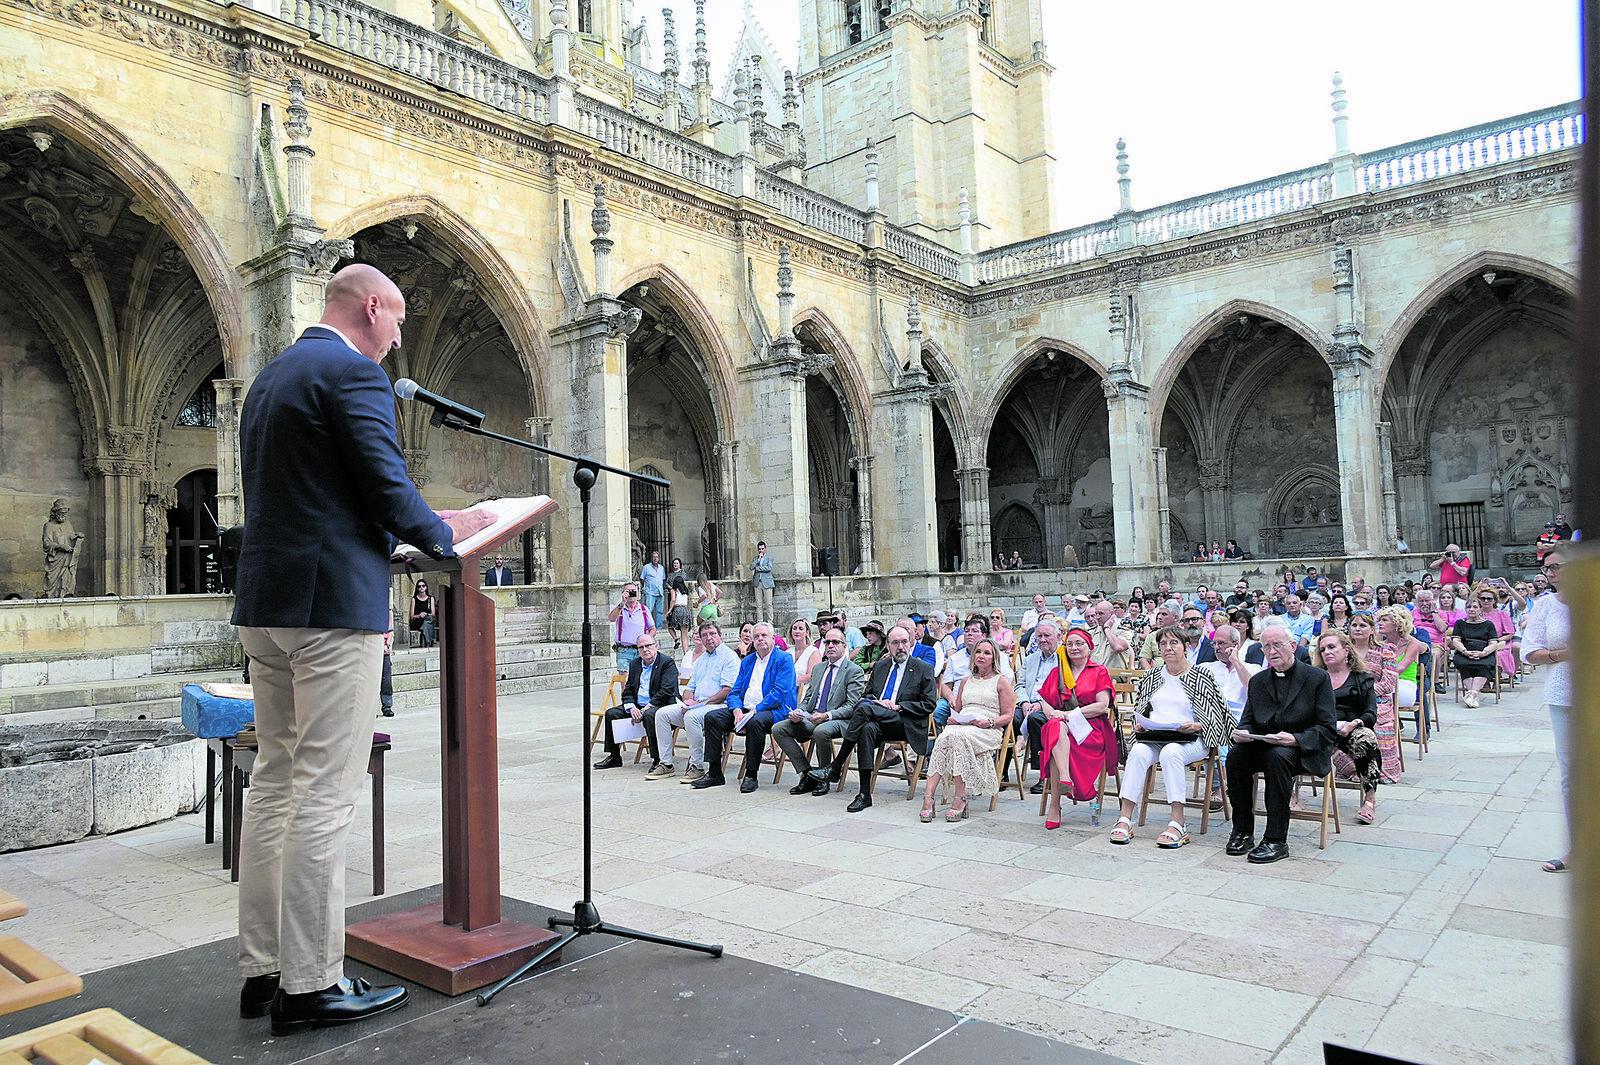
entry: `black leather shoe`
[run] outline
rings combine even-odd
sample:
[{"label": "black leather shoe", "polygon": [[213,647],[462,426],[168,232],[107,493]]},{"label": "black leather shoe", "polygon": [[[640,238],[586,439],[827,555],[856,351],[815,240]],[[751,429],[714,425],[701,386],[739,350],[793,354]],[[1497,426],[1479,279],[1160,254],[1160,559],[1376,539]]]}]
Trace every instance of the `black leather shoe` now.
[{"label": "black leather shoe", "polygon": [[1247,860],[1253,864],[1268,864],[1289,858],[1289,850],[1285,842],[1270,842],[1264,841],[1248,853]]},{"label": "black leather shoe", "polygon": [[815,781],[812,785],[811,794],[817,797],[825,797],[832,793],[833,786],[825,781]]},{"label": "black leather shoe", "polygon": [[690,787],[694,789],[704,789],[726,785],[725,777],[720,773],[714,776],[708,774],[693,782]]},{"label": "black leather shoe", "polygon": [[799,795],[811,793],[815,790],[816,784],[811,778],[811,774],[807,770],[801,777],[797,783],[789,789],[789,794],[794,795]]},{"label": "black leather shoe", "polygon": [[394,712],[392,707],[381,707],[381,715],[384,717],[394,717]]},{"label": "black leather shoe", "polygon": [[872,806],[872,799],[870,795],[860,792],[847,808],[847,813],[856,813],[866,809]]},{"label": "black leather shoe", "polygon": [[755,791],[759,786],[756,777],[746,776],[741,780],[740,789],[741,793],[749,793]]},{"label": "black leather shoe", "polygon": [[1250,851],[1256,845],[1253,836],[1240,832],[1234,832],[1230,836],[1225,849],[1225,853],[1230,856],[1236,856],[1243,855]]},{"label": "black leather shoe", "polygon": [[280,973],[275,972],[246,978],[240,996],[240,1018],[251,1019],[266,1016],[270,1011],[279,986]]},{"label": "black leather shoe", "polygon": [[1042,779],[1030,787],[1030,794],[1037,795],[1043,794],[1044,790],[1044,782]]},{"label": "black leather shoe", "polygon": [[594,763],[593,768],[597,770],[603,770],[622,767],[623,761],[620,754],[614,754],[606,757],[601,760]]},{"label": "black leather shoe", "polygon": [[408,1001],[408,990],[402,986],[373,987],[366,980],[346,978],[324,990],[302,994],[287,994],[279,990],[271,1005],[272,1033],[277,1037],[308,1029],[336,1026],[380,1015],[402,1007]]},{"label": "black leather shoe", "polygon": [[812,777],[818,781],[827,784],[837,783],[840,778],[840,770],[830,763],[811,772]]},{"label": "black leather shoe", "polygon": [[902,761],[901,756],[897,753],[890,753],[881,764],[878,768],[885,770],[900,766]]}]

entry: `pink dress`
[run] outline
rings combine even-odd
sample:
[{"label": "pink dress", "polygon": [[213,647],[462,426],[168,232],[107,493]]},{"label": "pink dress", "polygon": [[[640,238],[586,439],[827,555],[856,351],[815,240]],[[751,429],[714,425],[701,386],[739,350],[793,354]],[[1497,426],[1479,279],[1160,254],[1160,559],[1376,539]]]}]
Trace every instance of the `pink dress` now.
[{"label": "pink dress", "polygon": [[[1499,608],[1484,614],[1484,619],[1492,623],[1500,637],[1504,638],[1517,635],[1515,624],[1505,609]],[[1497,662],[1502,674],[1514,677],[1516,672],[1516,660],[1507,640],[1507,645],[1497,652]]]}]

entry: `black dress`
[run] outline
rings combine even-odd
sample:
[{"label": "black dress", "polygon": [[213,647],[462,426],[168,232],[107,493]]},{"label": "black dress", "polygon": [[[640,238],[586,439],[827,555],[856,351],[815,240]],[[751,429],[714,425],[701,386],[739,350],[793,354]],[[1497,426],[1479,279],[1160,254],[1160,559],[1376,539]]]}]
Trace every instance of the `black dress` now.
[{"label": "black dress", "polygon": [[[1460,641],[1467,650],[1481,651],[1500,638],[1494,623],[1487,620],[1473,622],[1464,618],[1452,625],[1452,636]],[[1493,679],[1497,667],[1497,658],[1493,654],[1483,658],[1470,658],[1457,651],[1452,657],[1452,664],[1464,678],[1476,678]]]},{"label": "black dress", "polygon": [[1382,753],[1375,732],[1377,702],[1374,677],[1369,673],[1352,671],[1341,685],[1333,690],[1339,726],[1355,719],[1359,724],[1347,734],[1340,732],[1336,735],[1336,747],[1350,758],[1366,792],[1375,792],[1382,779]]}]

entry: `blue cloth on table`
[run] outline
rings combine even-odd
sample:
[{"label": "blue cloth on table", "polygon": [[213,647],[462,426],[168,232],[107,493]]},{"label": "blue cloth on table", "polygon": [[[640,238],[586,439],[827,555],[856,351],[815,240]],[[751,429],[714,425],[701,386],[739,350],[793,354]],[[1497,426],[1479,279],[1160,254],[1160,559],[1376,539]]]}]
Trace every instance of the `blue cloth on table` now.
[{"label": "blue cloth on table", "polygon": [[233,737],[244,727],[254,723],[254,700],[224,698],[212,695],[198,685],[190,684],[182,688],[181,713],[183,724],[199,738]]}]

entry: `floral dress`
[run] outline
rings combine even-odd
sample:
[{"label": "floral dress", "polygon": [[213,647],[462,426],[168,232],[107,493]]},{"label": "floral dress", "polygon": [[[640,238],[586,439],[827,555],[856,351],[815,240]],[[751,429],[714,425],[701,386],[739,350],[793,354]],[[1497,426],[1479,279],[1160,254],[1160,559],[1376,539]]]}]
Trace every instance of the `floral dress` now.
[{"label": "floral dress", "polygon": [[[928,776],[959,777],[965,782],[968,793],[989,794],[997,792],[999,785],[994,756],[1004,738],[1004,728],[981,728],[974,724],[948,724],[938,736],[927,769]],[[1001,712],[998,695],[999,673],[986,678],[970,675],[963,682],[960,694],[962,712],[983,717],[992,722],[1000,718]]]},{"label": "floral dress", "polygon": [[1374,730],[1382,756],[1382,782],[1392,784],[1399,783],[1401,776],[1400,745],[1396,705],[1399,671],[1397,667],[1398,648],[1385,642],[1368,653],[1380,655],[1381,671],[1376,682],[1377,706],[1377,719]]}]

